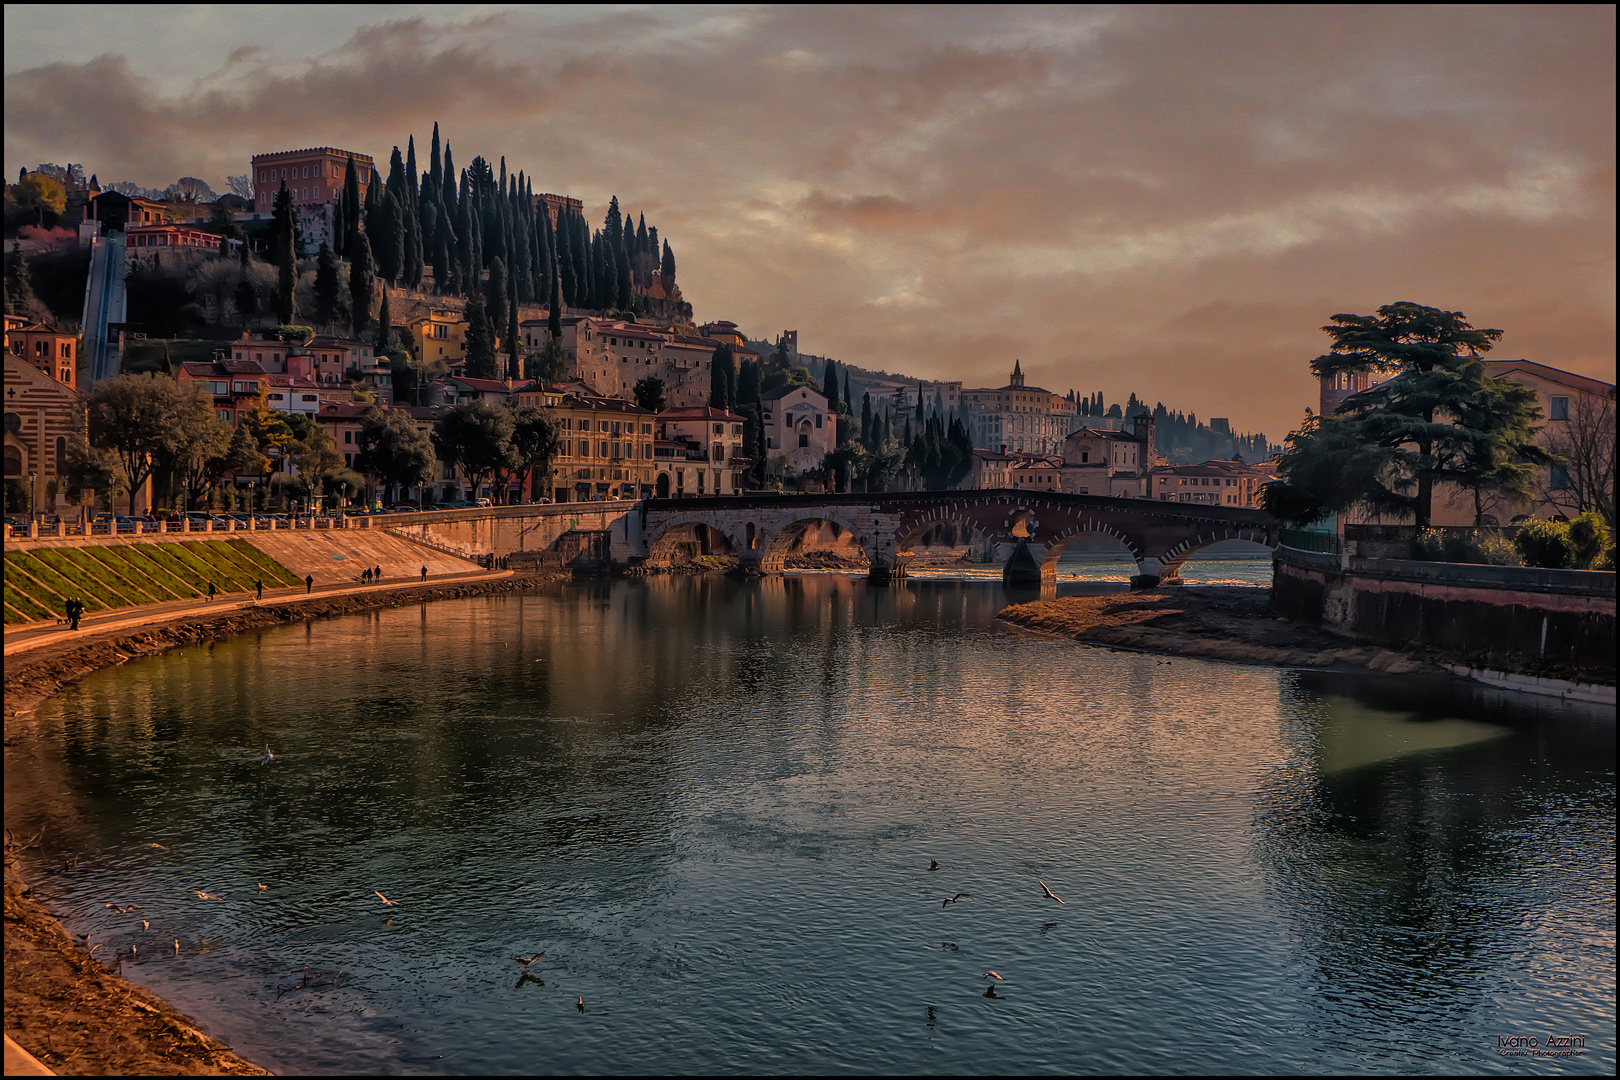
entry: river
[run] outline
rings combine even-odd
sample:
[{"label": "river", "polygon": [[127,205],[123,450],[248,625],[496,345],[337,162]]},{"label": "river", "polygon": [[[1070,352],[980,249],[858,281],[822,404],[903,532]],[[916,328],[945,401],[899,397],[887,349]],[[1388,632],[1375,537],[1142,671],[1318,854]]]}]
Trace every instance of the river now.
[{"label": "river", "polygon": [[[38,889],[70,928],[127,955],[122,971],[194,1015],[240,1054],[280,1073],[890,1073],[1613,1073],[1615,1066],[1614,714],[1437,681],[1245,667],[1096,649],[995,623],[1007,596],[996,582],[920,579],[889,588],[823,573],[744,583],[709,576],[572,584],[268,630],[103,671],[41,706],[38,734],[6,751],[8,817],[18,832],[44,823],[52,850],[82,855],[75,870],[36,868]],[[1505,1038],[1584,1035],[1575,1057],[1503,1056]],[[1083,589],[1114,587],[1106,573],[1066,569]]]}]

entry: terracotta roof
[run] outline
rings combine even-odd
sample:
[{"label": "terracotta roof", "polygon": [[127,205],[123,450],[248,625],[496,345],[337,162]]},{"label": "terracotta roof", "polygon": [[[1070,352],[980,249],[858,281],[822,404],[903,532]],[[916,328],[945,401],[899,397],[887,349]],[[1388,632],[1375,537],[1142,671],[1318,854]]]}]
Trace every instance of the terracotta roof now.
[{"label": "terracotta roof", "polygon": [[1077,437],[1096,438],[1109,438],[1128,441],[1142,441],[1135,433],[1105,429],[1095,429],[1087,427],[1083,427],[1067,435],[1065,440]]},{"label": "terracotta roof", "polygon": [[789,385],[761,394],[761,400],[776,400],[798,390],[806,390],[825,404],[827,398],[817,389],[802,385]]},{"label": "terracotta roof", "polygon": [[738,414],[718,409],[711,406],[668,409],[658,414],[660,419],[679,420],[715,420],[741,422],[746,418]]},{"label": "terracotta roof", "polygon": [[482,392],[508,394],[514,391],[505,382],[460,376],[449,376],[449,381],[461,384]]}]

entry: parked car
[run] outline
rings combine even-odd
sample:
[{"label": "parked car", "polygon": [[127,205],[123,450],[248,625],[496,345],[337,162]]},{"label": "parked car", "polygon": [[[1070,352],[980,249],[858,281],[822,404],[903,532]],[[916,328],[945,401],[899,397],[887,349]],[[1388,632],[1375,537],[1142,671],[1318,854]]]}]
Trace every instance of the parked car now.
[{"label": "parked car", "polygon": [[116,528],[116,532],[121,533],[129,532],[132,533],[137,530],[137,519],[121,516],[117,516],[114,520]]},{"label": "parked car", "polygon": [[419,506],[413,503],[401,502],[393,505],[392,511],[396,513],[415,512],[419,511]]},{"label": "parked car", "polygon": [[475,505],[479,508],[489,507],[493,504],[489,498],[480,498],[476,500]]}]

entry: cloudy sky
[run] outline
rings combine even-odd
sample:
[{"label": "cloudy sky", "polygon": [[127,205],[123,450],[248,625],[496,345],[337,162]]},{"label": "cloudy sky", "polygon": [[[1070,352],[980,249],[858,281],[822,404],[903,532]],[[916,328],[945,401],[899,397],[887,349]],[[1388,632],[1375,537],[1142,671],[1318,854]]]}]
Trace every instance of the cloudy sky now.
[{"label": "cloudy sky", "polygon": [[106,8],[5,6],[5,169],[81,161],[101,178],[159,186],[193,174],[221,189],[254,153],[330,144],[386,158],[414,132],[421,160],[435,120],[463,166],[479,153],[536,177],[536,188],[575,195],[598,223],[611,193],[673,242],[683,291],[702,319],[731,318],[756,337],[797,328],[802,348],[873,368],[1000,386],[1017,357],[1033,383],[1120,398],[1131,392],[1280,439],[1317,395],[1305,365],[1324,349],[1327,317],[1404,299],[1464,312],[1474,324],[1507,331],[1498,353],[1615,379],[1615,12],[1613,7],[640,8],[636,7],[151,7],[130,18],[106,18]]}]

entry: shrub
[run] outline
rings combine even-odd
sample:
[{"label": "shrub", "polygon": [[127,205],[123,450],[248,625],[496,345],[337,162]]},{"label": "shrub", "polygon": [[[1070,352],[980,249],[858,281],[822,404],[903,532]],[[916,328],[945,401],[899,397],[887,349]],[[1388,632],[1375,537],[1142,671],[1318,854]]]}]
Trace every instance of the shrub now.
[{"label": "shrub", "polygon": [[1454,530],[1424,529],[1419,531],[1413,542],[1413,557],[1420,560],[1493,565],[1521,565],[1521,560],[1512,543],[1495,529]]},{"label": "shrub", "polygon": [[1568,537],[1574,566],[1578,568],[1593,568],[1613,544],[1605,523],[1599,515],[1589,511],[1580,515],[1568,524]]},{"label": "shrub", "polygon": [[1570,541],[1568,523],[1534,519],[1524,522],[1514,540],[1514,546],[1528,567],[1556,569],[1568,568],[1572,565],[1574,556]]}]

